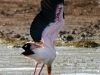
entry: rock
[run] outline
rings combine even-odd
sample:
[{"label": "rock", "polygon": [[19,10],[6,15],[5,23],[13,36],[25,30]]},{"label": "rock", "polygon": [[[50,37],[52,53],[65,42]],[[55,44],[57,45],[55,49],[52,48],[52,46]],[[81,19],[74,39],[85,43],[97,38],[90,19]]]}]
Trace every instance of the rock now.
[{"label": "rock", "polygon": [[14,38],[20,38],[22,36],[19,34],[15,34],[11,37]]},{"label": "rock", "polygon": [[97,24],[93,26],[95,27],[93,28],[97,28],[98,30],[99,26]]},{"label": "rock", "polygon": [[20,40],[25,40],[25,37],[21,37]]},{"label": "rock", "polygon": [[13,34],[14,32],[15,31],[12,31],[8,32],[8,34]]},{"label": "rock", "polygon": [[4,35],[4,33],[0,31],[0,37],[3,37]]},{"label": "rock", "polygon": [[84,33],[80,36],[83,38],[87,37],[86,36]]},{"label": "rock", "polygon": [[66,37],[67,38],[65,35],[60,38],[64,41],[66,41]]},{"label": "rock", "polygon": [[72,29],[71,34],[75,34],[75,30],[73,30]]},{"label": "rock", "polygon": [[59,32],[60,36],[60,37],[65,34],[66,34],[66,31],[61,31]]},{"label": "rock", "polygon": [[68,35],[66,39],[68,41],[73,41],[74,39],[74,37],[70,35]]}]

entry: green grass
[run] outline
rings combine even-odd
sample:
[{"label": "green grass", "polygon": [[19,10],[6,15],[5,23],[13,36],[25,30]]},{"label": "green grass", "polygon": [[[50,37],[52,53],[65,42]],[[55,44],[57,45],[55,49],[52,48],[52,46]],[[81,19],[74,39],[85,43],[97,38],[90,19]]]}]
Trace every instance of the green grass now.
[{"label": "green grass", "polygon": [[[56,40],[55,43],[56,46],[70,46],[79,47],[83,47],[92,48],[100,46],[100,44],[99,44],[94,41],[83,41],[71,42],[67,42],[60,40]],[[0,38],[3,43],[7,45],[12,45],[14,47],[22,47],[25,43],[29,41],[30,40],[22,40],[15,38],[1,37],[3,38]],[[41,44],[41,43],[40,42],[40,44]]]}]

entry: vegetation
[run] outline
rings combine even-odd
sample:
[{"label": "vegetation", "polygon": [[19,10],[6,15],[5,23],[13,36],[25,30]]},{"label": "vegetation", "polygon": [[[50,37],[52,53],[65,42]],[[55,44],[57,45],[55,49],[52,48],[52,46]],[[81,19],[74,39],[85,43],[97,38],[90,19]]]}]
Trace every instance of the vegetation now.
[{"label": "vegetation", "polygon": [[88,47],[86,48],[96,47],[100,46],[99,44],[93,41],[78,41],[80,42],[75,42],[72,44],[76,47]]},{"label": "vegetation", "polygon": [[1,38],[0,38],[2,42],[3,43],[7,45],[12,45],[14,47],[20,47],[28,41],[29,40],[22,40],[14,38],[11,38],[3,37]]},{"label": "vegetation", "polygon": [[100,44],[97,43],[93,41],[83,41],[71,42],[67,42],[63,43],[65,42],[62,43],[61,41],[56,41],[55,44],[57,46],[69,46],[80,47],[84,47],[91,48],[92,46],[92,48],[100,46]]},{"label": "vegetation", "polygon": [[[80,47],[84,47],[90,48],[93,47],[91,48],[96,47],[100,46],[100,44],[97,43],[93,41],[84,41],[70,42],[65,42],[61,40],[56,40],[55,43],[56,46],[69,46]],[[12,45],[14,47],[18,47],[16,48],[21,47],[24,46],[22,45],[29,41],[28,39],[13,38],[5,37],[4,37],[0,38],[0,39],[2,42],[3,43],[7,45]],[[41,44],[40,42],[39,44]]]}]

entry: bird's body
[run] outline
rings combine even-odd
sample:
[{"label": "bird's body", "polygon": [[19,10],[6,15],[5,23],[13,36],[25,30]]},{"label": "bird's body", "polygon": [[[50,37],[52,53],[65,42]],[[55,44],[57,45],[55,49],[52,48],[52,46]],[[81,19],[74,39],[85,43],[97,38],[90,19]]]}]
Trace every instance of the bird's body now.
[{"label": "bird's body", "polygon": [[[31,51],[33,52],[27,55],[24,54],[25,53],[29,53],[27,51],[22,53],[24,55],[25,55],[25,57],[32,59],[34,59],[36,63],[37,66],[39,64],[42,63],[44,67],[45,64],[47,66],[48,74],[49,75],[51,75],[51,65],[54,60],[56,56],[56,51],[53,45],[53,47],[50,46],[50,47],[43,46],[36,48],[35,49],[33,44],[32,46],[33,43],[32,42],[28,42],[27,44],[31,44],[30,51]],[[40,75],[42,68],[41,69],[38,75]],[[35,75],[35,71],[36,72],[35,70],[33,75]],[[37,68],[36,66],[35,69]],[[32,53],[33,53],[33,54],[32,55]]]},{"label": "bird's body", "polygon": [[[36,69],[39,63],[43,63],[43,64],[40,71],[38,75],[40,75],[41,72],[43,67],[44,67],[45,64],[47,66],[48,74],[49,75],[51,75],[51,67],[52,63],[54,60],[56,56],[56,51],[54,45],[54,41],[56,38],[61,29],[62,29],[64,25],[64,21],[63,6],[63,2],[65,1],[61,0],[42,0],[41,2],[41,6],[42,8],[40,12],[35,18],[32,23],[30,30],[30,33],[31,35],[34,42],[28,42],[22,47],[22,48],[26,51],[22,53],[23,55],[27,57],[35,60],[36,62],[36,66],[34,71],[34,75],[35,75]],[[39,42],[39,41],[43,42],[43,45],[39,46],[38,44],[34,43],[35,42]]]},{"label": "bird's body", "polygon": [[[42,48],[38,48],[31,50],[36,54],[25,56],[32,59],[34,59],[37,63],[41,63],[46,64],[50,62],[51,60],[51,62],[55,59],[56,55],[56,54],[53,50],[56,50],[54,49],[50,50],[52,49],[47,48],[49,47],[44,47]],[[52,53],[52,51],[53,51],[53,52]]]}]

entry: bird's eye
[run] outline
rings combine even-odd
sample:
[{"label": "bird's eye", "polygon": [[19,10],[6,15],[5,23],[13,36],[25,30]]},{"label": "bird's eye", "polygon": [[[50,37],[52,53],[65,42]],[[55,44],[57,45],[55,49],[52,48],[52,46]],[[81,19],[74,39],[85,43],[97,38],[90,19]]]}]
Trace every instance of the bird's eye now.
[{"label": "bird's eye", "polygon": [[27,47],[27,45],[24,46]]}]

